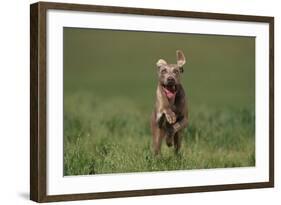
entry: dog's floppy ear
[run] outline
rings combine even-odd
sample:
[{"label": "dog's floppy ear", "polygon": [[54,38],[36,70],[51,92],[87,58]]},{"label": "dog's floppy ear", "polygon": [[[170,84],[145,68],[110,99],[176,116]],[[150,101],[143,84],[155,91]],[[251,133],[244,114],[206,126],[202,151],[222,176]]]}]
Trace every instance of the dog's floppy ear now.
[{"label": "dog's floppy ear", "polygon": [[184,70],[183,71],[183,66],[186,62],[185,57],[183,51],[179,50],[176,51],[177,57],[177,64],[180,68],[180,71],[183,72]]},{"label": "dog's floppy ear", "polygon": [[158,68],[159,68],[164,65],[167,65],[167,62],[165,60],[161,59],[159,59],[156,64]]}]

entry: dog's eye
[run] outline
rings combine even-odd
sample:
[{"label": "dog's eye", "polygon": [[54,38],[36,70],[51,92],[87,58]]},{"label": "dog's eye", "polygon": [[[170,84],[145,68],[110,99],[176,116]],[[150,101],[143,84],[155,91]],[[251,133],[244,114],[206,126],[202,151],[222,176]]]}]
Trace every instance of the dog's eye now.
[{"label": "dog's eye", "polygon": [[175,70],[172,71],[176,74],[180,73],[179,72],[179,71],[175,69]]},{"label": "dog's eye", "polygon": [[161,69],[161,74],[166,74],[167,72],[166,68],[165,70],[164,68],[162,71]]}]

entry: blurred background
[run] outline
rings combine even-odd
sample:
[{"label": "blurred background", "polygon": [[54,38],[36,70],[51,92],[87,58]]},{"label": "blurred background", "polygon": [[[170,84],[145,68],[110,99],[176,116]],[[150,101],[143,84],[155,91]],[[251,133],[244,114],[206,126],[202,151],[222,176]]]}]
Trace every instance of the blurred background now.
[{"label": "blurred background", "polygon": [[186,91],[188,94],[190,106],[204,104],[211,106],[232,106],[236,107],[245,106],[254,106],[255,98],[255,39],[251,37],[243,37],[208,35],[177,34],[145,32],[119,31],[69,28],[64,28],[64,91],[67,96],[67,92],[90,91],[93,95],[111,98],[115,96],[122,96],[127,97],[146,109],[151,109],[153,102],[157,82],[156,73],[156,63],[159,58],[163,58],[169,63],[176,63],[176,50],[180,49],[184,51],[187,60],[182,77],[182,82]]},{"label": "blurred background", "polygon": [[[64,151],[65,175],[142,171],[203,168],[247,166],[253,166],[255,162],[254,132],[255,106],[255,38],[249,37],[211,35],[166,33],[70,28],[64,28]],[[149,118],[155,102],[155,92],[157,84],[156,63],[159,58],[165,59],[169,63],[176,63],[176,49],[182,50],[187,60],[181,80],[187,94],[190,117],[189,127],[185,133],[186,144],[184,149],[183,158],[174,163],[173,156],[164,147],[164,153],[168,153],[161,162],[155,160],[150,154],[151,137],[149,127]],[[136,157],[128,158],[128,154]],[[139,158],[144,159],[140,163]]]}]

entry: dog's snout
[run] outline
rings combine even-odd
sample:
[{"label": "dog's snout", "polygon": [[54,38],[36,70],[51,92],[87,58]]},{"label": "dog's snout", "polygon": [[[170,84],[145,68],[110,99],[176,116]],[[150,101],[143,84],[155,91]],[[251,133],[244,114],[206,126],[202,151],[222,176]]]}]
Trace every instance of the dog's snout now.
[{"label": "dog's snout", "polygon": [[170,76],[170,77],[167,78],[167,81],[173,83],[171,82],[175,82],[175,79],[174,78]]}]

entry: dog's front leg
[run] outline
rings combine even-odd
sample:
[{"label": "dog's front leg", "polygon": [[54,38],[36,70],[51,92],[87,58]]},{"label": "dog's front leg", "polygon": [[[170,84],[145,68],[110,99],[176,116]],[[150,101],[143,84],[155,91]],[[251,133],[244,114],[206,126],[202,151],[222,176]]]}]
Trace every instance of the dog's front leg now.
[{"label": "dog's front leg", "polygon": [[165,122],[165,117],[166,119],[167,120],[169,124],[174,124],[176,121],[176,116],[174,112],[170,109],[163,109],[162,113],[161,111],[157,112],[156,117],[156,121],[159,127],[163,127],[163,123]]},{"label": "dog's front leg", "polygon": [[187,127],[188,122],[187,117],[182,117],[184,118],[174,124],[173,126],[174,132],[175,133],[186,127]]},{"label": "dog's front leg", "polygon": [[170,124],[172,124],[176,122],[176,115],[175,114],[171,109],[167,108],[168,109],[164,109],[163,112],[164,113],[167,120]]},{"label": "dog's front leg", "polygon": [[175,114],[170,107],[170,106],[169,102],[167,98],[160,87],[159,85],[157,91],[156,111],[156,118],[157,122],[162,120],[164,115],[165,119],[166,118],[169,124],[174,124],[176,121],[176,116]]}]

